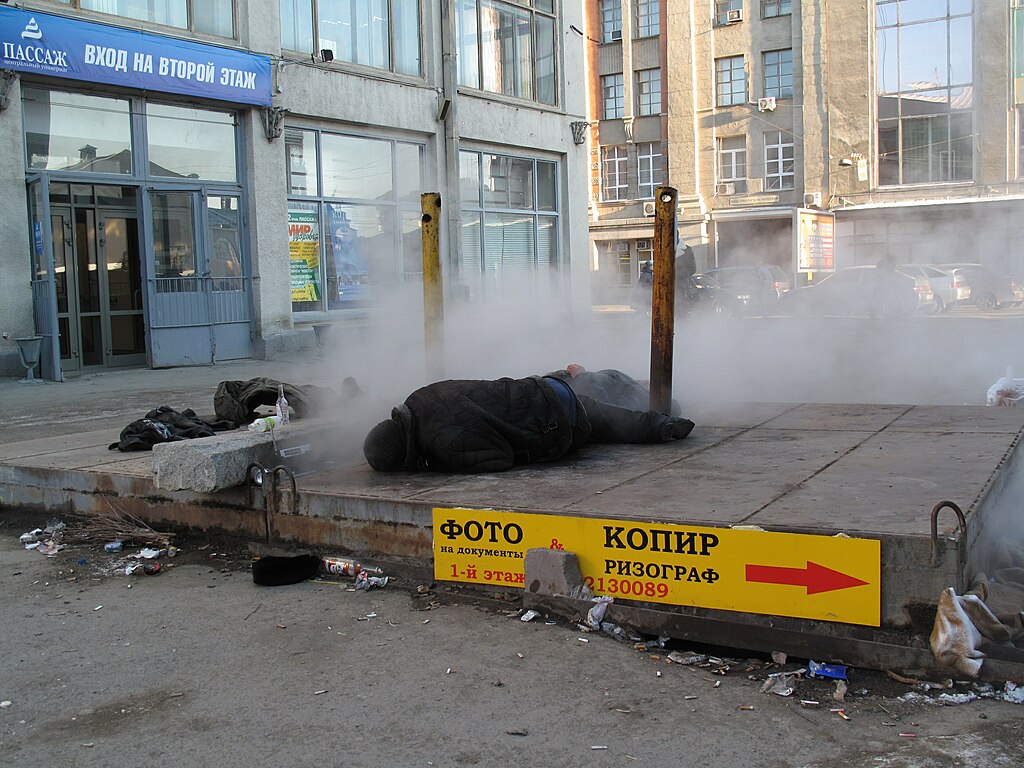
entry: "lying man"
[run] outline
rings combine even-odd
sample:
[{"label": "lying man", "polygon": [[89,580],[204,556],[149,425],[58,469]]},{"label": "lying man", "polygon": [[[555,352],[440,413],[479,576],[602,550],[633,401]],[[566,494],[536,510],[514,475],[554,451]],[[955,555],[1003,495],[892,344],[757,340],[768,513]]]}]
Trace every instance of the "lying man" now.
[{"label": "lying man", "polygon": [[378,471],[423,470],[458,472],[491,472],[507,470],[519,464],[556,460],[589,443],[654,443],[685,438],[693,428],[693,421],[646,410],[633,410],[575,393],[569,386],[557,378],[545,376],[520,379],[476,380],[449,380],[431,384],[414,391],[402,405],[394,407],[391,418],[376,425],[365,438],[363,449],[369,465]]},{"label": "lying man", "polygon": [[[594,372],[587,370],[581,364],[571,363],[564,369],[545,374],[545,376],[559,379],[569,385],[577,395],[584,395],[608,403],[635,410],[643,411],[649,408],[650,394],[646,386],[621,371],[614,369],[605,369]],[[671,415],[678,416],[682,413],[679,403],[673,400],[671,404]]]}]

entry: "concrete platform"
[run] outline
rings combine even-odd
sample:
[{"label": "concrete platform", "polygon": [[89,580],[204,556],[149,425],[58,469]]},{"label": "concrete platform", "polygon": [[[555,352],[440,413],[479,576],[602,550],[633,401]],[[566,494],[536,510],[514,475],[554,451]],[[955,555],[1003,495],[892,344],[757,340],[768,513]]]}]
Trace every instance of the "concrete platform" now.
[{"label": "concrete platform", "polygon": [[[443,507],[723,528],[755,526],[766,531],[873,539],[881,542],[880,628],[695,607],[616,602],[619,617],[645,628],[705,641],[878,667],[928,670],[931,656],[926,643],[940,592],[951,585],[961,593],[973,573],[986,569],[990,547],[1016,518],[1018,536],[1024,492],[1024,460],[1019,446],[1024,429],[1024,409],[943,406],[764,404],[732,407],[709,406],[691,416],[698,426],[687,440],[655,446],[592,446],[567,461],[487,475],[383,474],[372,471],[357,453],[342,450],[329,457],[331,465],[297,477],[297,495],[283,482],[277,489],[240,486],[210,493],[158,488],[152,453],[123,454],[106,450],[118,428],[0,445],[0,508],[35,508],[48,515],[118,506],[158,527],[171,525],[223,530],[258,539],[312,546],[326,552],[349,551],[362,556],[430,568],[434,552],[432,510]],[[932,530],[935,506],[948,499],[963,510],[963,523],[948,509],[939,510]],[[228,433],[209,440],[251,442],[253,435]],[[555,611],[549,600],[533,600]]]}]

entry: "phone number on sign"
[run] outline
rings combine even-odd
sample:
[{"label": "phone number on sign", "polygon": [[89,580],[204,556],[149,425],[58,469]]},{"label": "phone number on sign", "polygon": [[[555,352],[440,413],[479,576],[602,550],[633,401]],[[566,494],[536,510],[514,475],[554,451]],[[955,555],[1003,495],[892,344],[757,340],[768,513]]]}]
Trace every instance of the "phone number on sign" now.
[{"label": "phone number on sign", "polygon": [[648,597],[666,597],[669,592],[669,586],[664,583],[656,583],[652,581],[643,581],[628,579],[622,579],[586,576],[584,580],[587,586],[594,590],[596,594],[616,594],[625,596]]}]

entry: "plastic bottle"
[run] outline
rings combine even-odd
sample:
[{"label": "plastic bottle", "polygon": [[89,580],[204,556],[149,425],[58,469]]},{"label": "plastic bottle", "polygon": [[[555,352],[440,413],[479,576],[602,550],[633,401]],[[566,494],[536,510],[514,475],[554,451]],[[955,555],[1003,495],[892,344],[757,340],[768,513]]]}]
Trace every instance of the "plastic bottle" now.
[{"label": "plastic bottle", "polygon": [[279,384],[278,397],[276,403],[276,414],[280,419],[280,425],[286,425],[290,422],[288,401],[287,400],[284,393],[283,384]]},{"label": "plastic bottle", "polygon": [[324,571],[331,574],[346,576],[355,576],[362,572],[372,575],[380,576],[384,573],[380,568],[369,566],[365,566],[355,561],[339,558],[327,557],[322,560],[322,566]]},{"label": "plastic bottle", "polygon": [[259,433],[268,432],[272,431],[282,424],[281,417],[275,416],[260,418],[250,423],[248,427],[249,431]]}]

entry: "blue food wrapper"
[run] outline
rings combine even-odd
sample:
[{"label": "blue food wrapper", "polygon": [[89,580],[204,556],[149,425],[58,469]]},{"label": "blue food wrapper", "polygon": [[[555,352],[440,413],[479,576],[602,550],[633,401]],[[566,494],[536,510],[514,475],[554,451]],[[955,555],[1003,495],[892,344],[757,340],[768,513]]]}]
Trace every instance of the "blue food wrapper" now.
[{"label": "blue food wrapper", "polygon": [[844,680],[847,680],[846,666],[837,664],[822,664],[809,659],[807,672],[810,677],[815,677]]}]

